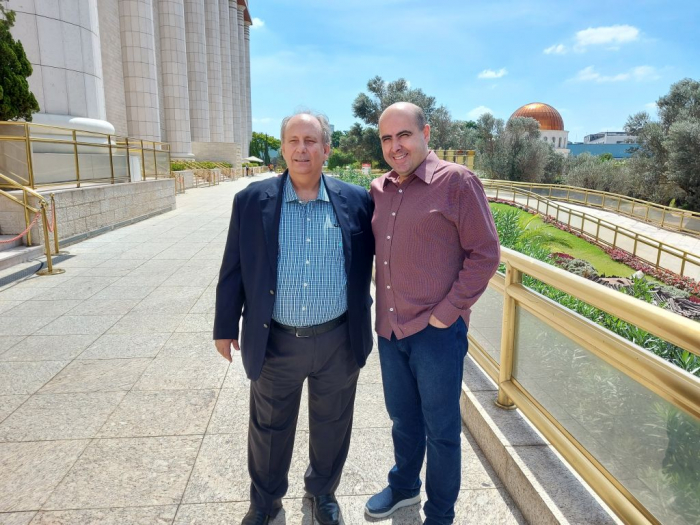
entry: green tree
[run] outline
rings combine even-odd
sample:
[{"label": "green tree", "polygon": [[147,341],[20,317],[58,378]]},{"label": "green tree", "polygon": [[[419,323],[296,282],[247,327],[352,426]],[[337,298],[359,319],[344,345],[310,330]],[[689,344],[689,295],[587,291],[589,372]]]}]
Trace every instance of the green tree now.
[{"label": "green tree", "polygon": [[262,159],[265,165],[270,165],[270,150],[279,150],[281,146],[281,141],[269,135],[263,133],[253,132],[249,148],[249,156],[255,156]]},{"label": "green tree", "polygon": [[389,168],[384,159],[378,133],[376,127],[368,126],[363,127],[360,123],[355,123],[345,134],[340,141],[340,148],[343,152],[350,153],[356,161],[363,162],[369,162],[375,167],[385,169]]},{"label": "green tree", "polygon": [[402,101],[414,103],[424,110],[428,122],[435,108],[435,98],[427,95],[421,90],[416,88],[410,88],[408,82],[403,78],[387,83],[378,75],[368,81],[367,86],[369,94],[361,93],[356,97],[352,105],[353,115],[371,126],[377,126],[381,114],[387,107],[396,102]]},{"label": "green tree", "polygon": [[356,161],[352,154],[338,150],[333,150],[329,157],[328,161],[328,165],[329,171],[339,167],[343,167],[354,164]]},{"label": "green tree", "polygon": [[15,11],[7,10],[4,5],[5,0],[0,0],[0,120],[10,120],[23,119],[27,121],[32,121],[32,113],[39,111],[40,109],[36,99],[30,90],[27,79],[32,73],[32,67],[27,57],[20,41],[15,41],[11,34],[10,29],[15,23]]},{"label": "green tree", "polygon": [[334,148],[338,148],[340,145],[340,141],[342,137],[346,134],[342,131],[334,131],[332,134],[331,143],[331,147]]},{"label": "green tree", "polygon": [[434,110],[430,118],[431,133],[430,140],[430,144],[433,149],[455,149],[456,145],[456,125],[451,116],[450,112],[443,106]]}]

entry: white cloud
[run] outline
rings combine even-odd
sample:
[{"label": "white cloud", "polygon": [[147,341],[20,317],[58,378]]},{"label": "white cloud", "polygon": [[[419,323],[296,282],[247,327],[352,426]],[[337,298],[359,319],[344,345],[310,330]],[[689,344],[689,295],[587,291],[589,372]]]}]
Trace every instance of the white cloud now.
[{"label": "white cloud", "polygon": [[644,105],[645,109],[649,111],[657,111],[658,109],[658,107],[656,103],[655,102],[651,102]]},{"label": "white cloud", "polygon": [[265,22],[261,19],[253,16],[252,21],[251,29],[257,29],[262,28],[265,24]]},{"label": "white cloud", "polygon": [[501,68],[500,70],[496,71],[489,69],[484,70],[478,74],[478,79],[493,79],[500,78],[508,74],[506,68]]},{"label": "white cloud", "polygon": [[477,120],[482,114],[489,113],[493,114],[493,111],[489,108],[485,106],[479,106],[474,108],[467,113],[467,118],[470,120]]},{"label": "white cloud", "polygon": [[271,117],[257,118],[253,117],[252,120],[253,123],[260,124],[266,124],[272,122],[273,122],[274,119],[270,118]]},{"label": "white cloud", "polygon": [[619,73],[615,75],[603,75],[595,70],[593,66],[588,66],[577,73],[571,80],[579,82],[590,82],[603,83],[627,81],[631,80],[639,82],[654,80],[660,78],[654,67],[650,66],[640,66],[633,68],[627,72]]},{"label": "white cloud", "polygon": [[621,44],[632,42],[639,38],[640,32],[638,28],[628,25],[615,25],[611,26],[605,26],[585,29],[577,32],[575,38],[576,42],[575,49],[581,52],[585,51],[588,46],[605,45],[615,47]]},{"label": "white cloud", "polygon": [[556,44],[546,48],[543,52],[546,54],[557,54],[561,55],[566,54],[568,50],[567,49],[563,44]]}]

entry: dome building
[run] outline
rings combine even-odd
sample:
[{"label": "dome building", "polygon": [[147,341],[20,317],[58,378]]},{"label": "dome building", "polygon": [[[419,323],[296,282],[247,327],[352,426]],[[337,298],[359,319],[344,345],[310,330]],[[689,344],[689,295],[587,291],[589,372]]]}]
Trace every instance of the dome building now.
[{"label": "dome building", "polygon": [[558,111],[553,107],[547,104],[537,102],[524,105],[515,111],[510,118],[519,117],[529,117],[535,119],[539,124],[542,139],[551,144],[558,153],[566,155],[570,152],[567,148],[568,140],[568,131],[565,131],[563,119]]}]

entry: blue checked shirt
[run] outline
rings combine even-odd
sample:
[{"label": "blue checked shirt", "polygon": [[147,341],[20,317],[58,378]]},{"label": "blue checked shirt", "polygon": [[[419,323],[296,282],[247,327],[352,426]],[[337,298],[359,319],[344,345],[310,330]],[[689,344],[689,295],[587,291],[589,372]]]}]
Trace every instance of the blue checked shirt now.
[{"label": "blue checked shirt", "polygon": [[334,319],[347,311],[347,278],[345,270],[341,230],[322,178],[317,198],[304,204],[300,202],[289,177],[284,186],[278,241],[279,249],[277,272],[277,288],[272,319],[282,324],[299,327],[316,325]]}]

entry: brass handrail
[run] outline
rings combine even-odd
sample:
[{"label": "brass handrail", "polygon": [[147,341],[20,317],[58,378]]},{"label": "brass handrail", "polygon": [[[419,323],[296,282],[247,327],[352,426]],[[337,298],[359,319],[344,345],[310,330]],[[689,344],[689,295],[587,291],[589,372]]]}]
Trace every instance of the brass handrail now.
[{"label": "brass handrail", "polygon": [[[650,223],[671,231],[676,231],[700,235],[700,229],[694,229],[688,228],[688,219],[694,219],[700,222],[700,212],[684,210],[614,193],[566,185],[520,182],[500,180],[482,179],[483,185],[497,185],[507,187],[512,187],[532,191],[532,188],[548,190],[547,196],[555,200],[582,204],[586,206],[607,210]],[[653,209],[661,213],[661,221],[649,216],[649,209]],[[595,195],[602,199],[601,205],[590,200],[589,195]],[[637,205],[645,211],[643,215],[632,213]],[[674,216],[679,218],[678,225],[669,221],[668,216]],[[622,206],[623,202],[631,205],[632,212],[627,212]],[[572,192],[583,195],[583,200],[570,197]],[[566,195],[551,196],[553,191],[566,191]],[[613,206],[605,206],[606,200],[617,204]]]},{"label": "brass handrail", "polygon": [[[693,278],[700,281],[700,256],[682,249],[619,226],[610,222],[577,210],[571,209],[537,193],[526,191],[510,185],[492,184],[492,181],[483,181],[485,189],[495,189],[495,198],[500,199],[502,189],[513,195],[511,202],[517,203],[516,195],[524,197],[526,206],[544,215],[551,215],[560,222],[559,216],[560,212],[568,217],[565,223],[569,228],[578,231],[592,239],[597,243],[619,249],[631,254],[657,268],[661,267],[680,276],[688,276],[688,270],[694,268],[697,274]],[[677,259],[679,264],[678,272],[662,263],[662,255]],[[613,237],[612,242],[601,237],[601,228],[611,233]],[[645,247],[653,251],[655,257],[649,258],[640,252]],[[623,238],[633,245],[631,251],[619,243]],[[544,206],[544,210],[540,210],[539,206],[530,206],[531,199]],[[595,233],[585,229],[587,222],[595,227]],[[579,219],[581,223],[580,227],[571,222],[572,217]],[[556,213],[552,215],[549,211],[553,209]]]},{"label": "brass handrail", "polygon": [[[43,270],[39,272],[42,275],[51,275],[65,273],[64,269],[54,269],[51,252],[51,247],[49,239],[49,223],[47,215],[47,211],[48,203],[44,196],[38,193],[32,189],[22,185],[5,175],[0,173],[0,179],[4,180],[8,185],[23,192],[23,201],[1,189],[0,194],[20,205],[25,209],[25,220],[27,228],[27,245],[31,245],[31,235],[30,222],[26,211],[30,211],[36,214],[41,214],[45,253],[47,264],[47,270]],[[54,195],[51,193],[53,230],[55,253],[59,254],[58,226],[56,219]],[[28,195],[35,197],[39,202],[39,209],[28,204],[26,196]]]},{"label": "brass handrail", "polygon": [[536,395],[526,389],[513,374],[516,348],[515,341],[519,329],[515,313],[516,306],[523,309],[615,369],[693,418],[700,420],[700,379],[628,341],[521,284],[525,274],[695,354],[700,356],[700,324],[514,251],[501,247],[501,262],[505,263],[506,272],[493,277],[488,287],[504,296],[501,332],[500,362],[494,359],[470,333],[470,354],[499,386],[496,404],[504,408],[518,408],[621,519],[627,523],[659,524],[659,522],[596,457],[572,436],[557,419],[541,405]]}]

